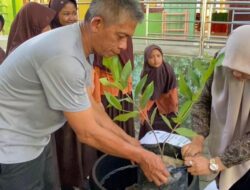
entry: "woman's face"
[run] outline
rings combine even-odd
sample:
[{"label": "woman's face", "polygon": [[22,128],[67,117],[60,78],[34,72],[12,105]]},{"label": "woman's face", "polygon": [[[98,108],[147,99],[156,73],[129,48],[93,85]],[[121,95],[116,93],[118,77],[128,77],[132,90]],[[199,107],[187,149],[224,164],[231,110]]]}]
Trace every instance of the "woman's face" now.
[{"label": "woman's face", "polygon": [[233,72],[233,75],[236,79],[241,80],[249,80],[250,79],[250,75],[247,74],[236,70],[231,71]]},{"label": "woman's face", "polygon": [[65,5],[61,10],[58,15],[59,20],[60,24],[64,26],[67,25],[77,22],[78,18],[77,20],[77,10],[74,4],[69,2],[70,3],[65,4]]},{"label": "woman's face", "polygon": [[161,66],[161,65],[163,62],[163,57],[161,53],[158,49],[154,49],[151,53],[148,59],[148,64],[153,67],[157,67],[156,68],[160,66]]}]

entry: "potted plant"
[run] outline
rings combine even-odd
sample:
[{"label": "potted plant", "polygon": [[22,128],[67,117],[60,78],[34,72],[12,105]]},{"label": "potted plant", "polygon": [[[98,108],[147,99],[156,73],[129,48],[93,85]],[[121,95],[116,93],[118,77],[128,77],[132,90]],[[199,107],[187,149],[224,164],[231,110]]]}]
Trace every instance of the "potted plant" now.
[{"label": "potted plant", "polygon": [[[152,127],[156,110],[155,109],[150,119],[145,118],[152,130],[152,135],[154,136],[157,143],[144,147],[161,155],[162,159],[166,156],[163,155],[169,155],[175,159],[181,158],[180,149],[172,146],[166,143],[173,133],[176,133],[186,137],[191,138],[196,135],[192,130],[182,126],[181,124],[185,121],[189,114],[193,104],[198,100],[204,86],[206,82],[213,72],[215,65],[222,60],[221,55],[218,59],[214,59],[209,63],[208,69],[203,69],[201,61],[197,61],[194,63],[199,71],[198,73],[194,71],[190,70],[191,80],[189,82],[193,83],[193,87],[190,88],[183,75],[179,75],[179,89],[184,98],[184,101],[180,107],[180,111],[174,119],[175,126],[171,125],[169,120],[162,114],[162,117],[167,127],[171,128],[171,132],[165,139],[161,144],[155,132]],[[121,114],[114,118],[114,120],[121,121],[125,121],[132,117],[134,118],[139,116],[139,114],[143,114],[142,111],[146,105],[146,104],[152,95],[154,90],[154,85],[152,81],[148,86],[144,86],[148,76],[144,76],[138,83],[135,88],[134,95],[134,100],[129,95],[125,98],[121,100],[118,99],[109,93],[105,93],[106,98],[110,104],[109,106],[114,106],[116,109],[121,110],[126,113]],[[129,77],[132,73],[132,67],[130,61],[122,68],[119,62],[118,57],[114,57],[110,58],[103,58],[103,65],[107,67],[112,74],[114,81],[110,81],[106,78],[100,79],[100,82],[107,87],[117,88],[122,91],[127,87],[127,81]],[[134,104],[134,111],[127,111],[122,108],[121,103],[123,101],[127,101]],[[127,170],[126,171],[134,170],[134,167],[126,164],[120,167]],[[141,184],[145,182],[143,176],[142,178],[139,171],[139,175],[137,172],[137,180],[141,181]],[[100,170],[110,170],[107,168],[101,168]],[[181,178],[179,179],[184,181],[187,177],[185,179]],[[115,163],[116,159],[112,157]],[[169,169],[173,169],[170,165]],[[182,166],[182,170],[186,168]],[[172,149],[174,151],[168,151]],[[163,189],[169,189],[167,187]],[[170,187],[173,188],[174,186]]]}]

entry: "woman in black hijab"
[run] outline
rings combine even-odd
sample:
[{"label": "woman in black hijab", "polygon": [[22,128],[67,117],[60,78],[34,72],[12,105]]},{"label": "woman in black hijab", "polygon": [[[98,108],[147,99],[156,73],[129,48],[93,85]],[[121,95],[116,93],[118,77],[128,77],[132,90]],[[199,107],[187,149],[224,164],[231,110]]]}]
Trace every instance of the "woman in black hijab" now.
[{"label": "woman in black hijab", "polygon": [[50,29],[49,25],[55,16],[56,12],[43,5],[34,2],[30,2],[30,3],[25,4],[16,16],[11,26],[7,44],[6,55],[7,56],[8,55],[16,48],[21,44],[27,40],[45,31]]},{"label": "woman in black hijab", "polygon": [[154,80],[154,92],[151,98],[146,107],[143,111],[144,115],[141,118],[141,126],[139,134],[139,138],[142,138],[148,131],[152,130],[149,125],[145,120],[145,116],[149,118],[152,114],[155,108],[157,108],[157,110],[154,122],[152,126],[154,130],[158,130],[169,131],[171,130],[165,123],[162,119],[160,114],[164,115],[170,119],[177,113],[178,109],[178,100],[177,83],[175,74],[172,68],[169,64],[164,61],[162,49],[156,45],[150,45],[145,49],[144,54],[144,66],[141,75],[141,79],[147,74],[147,79],[146,86]]},{"label": "woman in black hijab", "polygon": [[57,14],[56,15],[54,19],[53,19],[51,23],[51,27],[52,29],[67,25],[75,23],[78,20],[77,15],[77,4],[75,0],[51,0],[49,3],[49,8],[50,8],[56,11]]}]

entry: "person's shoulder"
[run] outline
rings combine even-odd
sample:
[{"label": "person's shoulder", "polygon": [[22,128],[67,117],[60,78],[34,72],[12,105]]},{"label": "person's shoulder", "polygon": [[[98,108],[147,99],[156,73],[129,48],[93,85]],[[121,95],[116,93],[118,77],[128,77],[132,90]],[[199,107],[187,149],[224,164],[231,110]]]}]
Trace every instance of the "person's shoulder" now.
[{"label": "person's shoulder", "polygon": [[65,33],[69,32],[72,33],[77,32],[75,33],[81,32],[80,28],[79,23],[74,23],[72,24],[71,24],[57,28],[52,30],[52,31]]},{"label": "person's shoulder", "polygon": [[46,72],[58,74],[59,73],[65,77],[65,78],[69,77],[68,78],[83,76],[84,76],[85,70],[82,61],[81,61],[75,57],[67,54],[61,54],[59,55],[55,55],[49,58],[46,62],[42,64],[39,70],[41,72]]},{"label": "person's shoulder", "polygon": [[73,37],[75,38],[77,32],[78,34],[80,30],[79,25],[75,24],[69,24],[71,25],[64,26],[57,28],[51,30],[46,32],[39,35],[40,36],[44,38],[53,38],[62,39],[66,40],[64,39],[69,39]]}]

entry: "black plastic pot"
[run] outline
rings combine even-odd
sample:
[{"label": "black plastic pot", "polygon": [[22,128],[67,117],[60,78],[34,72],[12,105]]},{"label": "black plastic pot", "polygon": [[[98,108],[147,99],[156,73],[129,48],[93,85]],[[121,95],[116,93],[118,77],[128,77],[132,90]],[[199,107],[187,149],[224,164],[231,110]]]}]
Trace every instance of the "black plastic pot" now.
[{"label": "black plastic pot", "polygon": [[[130,164],[132,163],[128,160],[108,155],[103,155],[95,164],[93,168],[92,173],[90,180],[90,186],[91,190],[126,190],[124,189],[137,183],[138,177],[138,167]],[[188,178],[188,189],[186,190],[199,190],[199,181],[198,177],[189,175]]]}]

